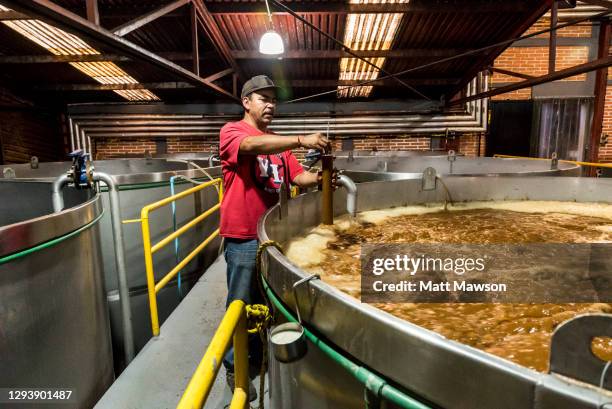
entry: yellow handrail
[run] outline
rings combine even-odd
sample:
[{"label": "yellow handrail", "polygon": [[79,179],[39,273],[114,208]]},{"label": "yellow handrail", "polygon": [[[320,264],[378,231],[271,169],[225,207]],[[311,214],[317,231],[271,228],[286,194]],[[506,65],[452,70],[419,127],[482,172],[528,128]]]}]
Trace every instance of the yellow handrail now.
[{"label": "yellow handrail", "polygon": [[[217,178],[161,200],[143,207],[141,211],[141,217],[137,221],[141,222],[148,293],[152,330],[154,336],[159,336],[159,323],[156,294],[183,268],[215,238],[219,235],[219,228],[212,233],[183,259],[156,284],[153,265],[153,254],[189,230],[219,209],[223,196],[222,180]],[[150,229],[149,222],[149,214],[153,211],[173,202],[198,192],[204,188],[218,184],[218,193],[219,203],[210,208],[155,244],[151,245]]]},{"label": "yellow handrail", "polygon": [[[564,160],[560,159],[559,162],[571,163],[584,166],[595,167],[608,168],[612,168],[612,163],[604,163],[584,162],[580,161]],[[501,158],[514,158],[519,159],[542,160],[552,160],[547,158],[540,158],[528,157],[508,155],[496,154],[495,153],[494,157]]]},{"label": "yellow handrail", "polygon": [[248,349],[245,304],[242,300],[235,300],[230,305],[226,312],[201,361],[197,367],[181,399],[178,404],[177,409],[186,409],[201,408],[208,396],[221,365],[222,360],[229,347],[232,337],[234,345],[234,361],[235,383],[234,393],[229,409],[243,409],[247,407],[248,397]]}]

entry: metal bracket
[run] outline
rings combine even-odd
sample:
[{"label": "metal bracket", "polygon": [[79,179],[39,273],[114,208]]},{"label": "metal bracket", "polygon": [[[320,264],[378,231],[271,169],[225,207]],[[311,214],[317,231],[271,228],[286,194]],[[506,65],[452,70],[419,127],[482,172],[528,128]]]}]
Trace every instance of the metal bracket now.
[{"label": "metal bracket", "polygon": [[318,274],[313,274],[309,276],[299,280],[294,283],[292,289],[295,302],[298,321],[301,325],[302,323],[301,314],[300,312],[299,303],[297,295],[297,287],[314,279],[320,279],[320,275]]},{"label": "metal bracket", "polygon": [[379,161],[377,164],[377,170],[381,172],[387,172],[388,170],[388,162],[386,161]]},{"label": "metal bracket", "polygon": [[608,134],[604,134],[602,133],[600,137],[600,146],[606,146],[608,142]]},{"label": "metal bracket", "polygon": [[447,159],[449,163],[449,174],[452,174],[453,172],[453,162],[456,161],[456,152],[453,150],[449,150],[447,153]]},{"label": "metal bracket", "polygon": [[32,156],[30,160],[30,165],[31,169],[38,169],[39,167],[39,160],[37,156]]},{"label": "metal bracket", "polygon": [[423,172],[422,181],[422,191],[428,191],[435,190],[437,181],[437,172],[435,168],[431,167],[427,167]]},{"label": "metal bracket", "polygon": [[551,156],[551,165],[550,169],[553,170],[558,170],[558,157],[556,152],[553,152]]},{"label": "metal bracket", "polygon": [[550,365],[550,372],[559,374],[598,386],[612,390],[612,371],[608,372],[606,379],[602,379],[606,363],[592,353],[591,346],[594,337],[612,337],[612,314],[585,314],[566,321],[557,327],[553,334],[551,342]]},{"label": "metal bracket", "polygon": [[16,177],[16,173],[14,169],[9,167],[3,169],[3,178],[8,179],[13,179]]},{"label": "metal bracket", "polygon": [[279,220],[281,220],[288,217],[288,190],[287,186],[285,182],[282,182],[279,191],[279,201],[278,199],[279,207]]}]

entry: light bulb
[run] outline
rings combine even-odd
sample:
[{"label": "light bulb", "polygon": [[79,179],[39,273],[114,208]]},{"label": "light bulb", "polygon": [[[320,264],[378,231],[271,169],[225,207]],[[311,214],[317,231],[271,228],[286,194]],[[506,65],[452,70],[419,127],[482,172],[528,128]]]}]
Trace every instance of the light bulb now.
[{"label": "light bulb", "polygon": [[259,47],[259,52],[263,54],[270,55],[276,55],[284,53],[284,45],[281,36],[276,32],[272,30],[269,30],[261,37]]}]

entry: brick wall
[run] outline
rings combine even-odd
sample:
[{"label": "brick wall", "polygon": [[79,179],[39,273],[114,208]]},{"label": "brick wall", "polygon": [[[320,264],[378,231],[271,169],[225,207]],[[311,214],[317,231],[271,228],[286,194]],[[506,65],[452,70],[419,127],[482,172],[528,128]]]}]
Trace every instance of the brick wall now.
[{"label": "brick wall", "polygon": [[56,161],[65,159],[65,144],[60,117],[59,113],[35,106],[30,102],[21,99],[5,89],[0,88],[0,159],[4,164],[29,162],[32,156],[37,156],[40,161]]},{"label": "brick wall", "polygon": [[[516,46],[507,48],[494,62],[494,67],[533,76],[540,76],[548,73],[548,58],[549,51],[548,46]],[[556,70],[567,68],[588,61],[589,47],[580,45],[570,46],[558,44],[555,62]],[[592,27],[588,25],[580,25],[565,28],[558,31],[558,38],[589,38],[592,34]],[[519,100],[530,99],[532,95],[531,88],[527,88],[509,93],[493,96],[492,100]],[[494,72],[491,79],[493,88],[507,84],[522,81],[523,79]],[[549,27],[550,23],[549,19],[542,18],[526,32],[531,33]],[[581,74],[560,81],[582,81],[586,80],[586,74]],[[548,33],[535,36],[535,38],[549,39]]]},{"label": "brick wall", "polygon": [[609,135],[609,141],[603,146],[600,145],[599,150],[599,160],[601,161],[612,162],[612,86],[608,86],[606,94],[605,107],[603,123],[602,130],[602,134]]},{"label": "brick wall", "polygon": [[469,133],[467,134],[463,134],[459,139],[459,147],[458,152],[463,154],[467,156],[484,156],[485,148],[484,140],[485,140],[484,136],[480,133]]},{"label": "brick wall", "polygon": [[[95,153],[95,159],[99,160],[106,159],[132,157],[142,157],[146,151],[152,154],[163,152],[157,152],[156,140],[142,138],[135,139],[121,138],[110,138],[95,140],[93,149]],[[199,152],[216,151],[218,148],[218,138],[203,139],[199,138],[166,138],[166,153],[180,153]]]},{"label": "brick wall", "polygon": [[[495,60],[494,67],[534,76],[545,75],[548,71],[548,46],[523,46],[519,47],[510,47]],[[571,46],[565,45],[557,46],[556,65],[557,70],[588,62],[589,47],[578,45]],[[612,87],[608,86],[607,89],[602,133],[610,135],[610,142],[599,148],[599,161],[612,161]],[[590,38],[593,34],[593,27],[589,24],[585,23],[575,26],[563,28],[558,31],[558,38]],[[532,95],[532,88],[528,88],[492,97],[493,100],[519,100],[530,99]],[[493,88],[506,84],[521,81],[522,79],[494,72],[491,79]],[[542,18],[525,33],[532,33],[549,27],[550,23],[549,19]],[[586,78],[586,74],[581,74],[561,81],[582,81]],[[549,33],[535,36],[535,38],[549,39]]]}]

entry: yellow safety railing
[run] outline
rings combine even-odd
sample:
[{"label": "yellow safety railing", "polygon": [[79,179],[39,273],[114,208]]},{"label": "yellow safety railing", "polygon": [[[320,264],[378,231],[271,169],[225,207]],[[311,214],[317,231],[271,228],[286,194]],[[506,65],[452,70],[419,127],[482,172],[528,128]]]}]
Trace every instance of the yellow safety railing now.
[{"label": "yellow safety railing", "polygon": [[[608,168],[612,168],[612,163],[603,163],[585,162],[579,161],[565,160],[559,159],[559,163],[560,162],[570,163],[583,166],[595,167]],[[540,158],[528,157],[508,155],[496,154],[493,157],[502,158],[529,159],[532,160],[546,160],[550,161],[550,158]]]},{"label": "yellow safety railing", "polygon": [[232,340],[234,345],[234,361],[235,387],[229,409],[243,409],[247,407],[248,399],[248,346],[245,303],[239,299],[231,303],[224,316],[222,321],[186,389],[177,407],[179,409],[185,409],[202,408],[209,394],[222,362],[223,358],[229,347]]},{"label": "yellow safety railing", "polygon": [[[189,230],[219,209],[223,196],[222,179],[218,178],[204,183],[179,193],[143,207],[141,211],[141,218],[136,220],[141,222],[147,283],[152,330],[154,336],[159,336],[159,324],[156,294],[183,268],[210,243],[213,239],[219,235],[219,228],[212,233],[183,259],[156,284],[153,263],[153,254]],[[218,191],[219,203],[210,208],[152,246],[151,242],[149,220],[149,214],[154,211],[164,206],[198,192],[205,188],[214,185],[218,185]],[[135,220],[124,221],[131,222]]]}]

